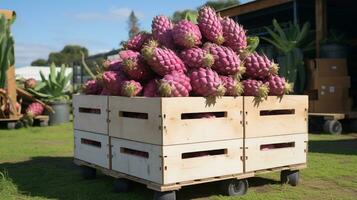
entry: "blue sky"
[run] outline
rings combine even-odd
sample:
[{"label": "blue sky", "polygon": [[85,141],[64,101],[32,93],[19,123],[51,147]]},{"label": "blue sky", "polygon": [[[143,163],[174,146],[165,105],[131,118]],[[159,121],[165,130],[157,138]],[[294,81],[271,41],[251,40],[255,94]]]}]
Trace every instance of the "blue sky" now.
[{"label": "blue sky", "polygon": [[17,19],[12,28],[16,43],[16,67],[28,65],[34,60],[38,58],[47,58],[49,52],[61,50],[65,44],[75,44],[82,45],[88,48],[91,54],[93,54],[117,48],[120,41],[126,40],[128,36],[127,25],[127,17],[133,9],[139,18],[141,30],[150,30],[151,20],[155,15],[162,14],[169,16],[175,11],[190,8],[195,8],[205,2],[204,0],[184,0],[179,1],[157,0],[152,1],[126,0],[62,0],[58,1],[44,0],[1,0],[1,9],[8,9],[15,10],[17,14]]}]

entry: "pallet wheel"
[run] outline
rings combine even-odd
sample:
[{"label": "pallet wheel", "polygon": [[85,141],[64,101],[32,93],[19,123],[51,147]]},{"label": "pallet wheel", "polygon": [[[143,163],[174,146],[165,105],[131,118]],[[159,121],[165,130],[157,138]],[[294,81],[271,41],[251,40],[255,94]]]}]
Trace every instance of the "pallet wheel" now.
[{"label": "pallet wheel", "polygon": [[11,130],[16,128],[16,122],[8,122],[7,125],[7,129]]},{"label": "pallet wheel", "polygon": [[129,180],[122,178],[117,178],[116,180],[115,178],[114,184],[114,188],[115,192],[124,193],[129,192],[131,188],[132,184]]},{"label": "pallet wheel", "polygon": [[230,180],[229,180],[222,182],[222,189],[224,193],[225,194],[229,196],[241,196],[246,194],[249,186],[247,179],[237,180],[239,179],[232,179]]},{"label": "pallet wheel", "polygon": [[40,127],[47,127],[48,125],[48,121],[40,121],[40,125],[39,123]]},{"label": "pallet wheel", "polygon": [[288,170],[284,170],[282,171],[281,172],[280,177],[282,185],[283,184],[290,184],[292,186],[297,186],[299,181],[299,170],[293,170],[295,171]]},{"label": "pallet wheel", "polygon": [[80,168],[81,174],[84,179],[92,179],[96,178],[96,169],[92,168],[93,167],[84,166],[80,166]]},{"label": "pallet wheel", "polygon": [[341,134],[342,132],[342,124],[337,120],[326,120],[323,126],[323,130],[326,132],[330,133],[331,134]]},{"label": "pallet wheel", "polygon": [[176,193],[175,191],[161,192],[156,191],[154,195],[154,200],[176,200]]}]

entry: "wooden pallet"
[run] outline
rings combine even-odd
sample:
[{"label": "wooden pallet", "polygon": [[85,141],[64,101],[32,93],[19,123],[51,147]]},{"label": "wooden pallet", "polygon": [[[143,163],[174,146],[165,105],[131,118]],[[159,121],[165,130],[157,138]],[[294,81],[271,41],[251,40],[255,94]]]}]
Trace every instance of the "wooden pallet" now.
[{"label": "wooden pallet", "polygon": [[49,122],[49,116],[47,115],[38,115],[40,116],[36,116],[34,119],[34,124],[35,126],[39,126],[43,127],[48,126]]},{"label": "wooden pallet", "polygon": [[356,119],[357,117],[357,112],[347,112],[345,113],[309,113],[308,115],[311,117],[321,117],[325,120],[334,120],[351,119]]},{"label": "wooden pallet", "polygon": [[87,166],[98,170],[104,174],[116,178],[124,178],[139,183],[146,185],[150,189],[157,191],[163,192],[168,191],[178,190],[185,186],[187,186],[206,183],[231,179],[241,179],[250,178],[262,174],[281,171],[286,170],[299,170],[303,169],[307,167],[306,163],[285,166],[272,168],[268,168],[263,170],[259,170],[250,172],[236,174],[232,174],[223,176],[209,177],[205,178],[181,182],[177,182],[173,184],[162,185],[143,179],[130,175],[118,172],[101,167],[91,163],[80,160],[75,158],[74,163],[79,166]]}]

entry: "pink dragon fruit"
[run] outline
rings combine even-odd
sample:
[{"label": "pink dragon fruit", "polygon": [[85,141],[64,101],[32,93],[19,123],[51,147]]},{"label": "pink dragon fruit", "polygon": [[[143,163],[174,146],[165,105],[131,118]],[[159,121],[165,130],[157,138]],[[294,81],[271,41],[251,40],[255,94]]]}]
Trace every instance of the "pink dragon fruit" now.
[{"label": "pink dragon fruit", "polygon": [[208,67],[209,68],[213,65],[214,61],[214,60],[213,56],[206,51],[200,48],[196,47],[195,47],[193,48],[192,48],[181,51],[180,56],[179,54],[180,57],[186,65],[192,68]]},{"label": "pink dragon fruit", "polygon": [[197,68],[199,69],[194,69],[191,71],[190,78],[191,82],[192,90],[195,94],[200,96],[209,97],[223,96],[225,93],[226,89],[225,89],[219,76],[216,72],[210,69],[204,68]]},{"label": "pink dragon fruit", "polygon": [[38,116],[42,114],[44,110],[44,105],[41,105],[43,104],[36,102],[31,103],[27,108],[26,111],[26,115],[32,118]]},{"label": "pink dragon fruit", "polygon": [[247,46],[247,39],[245,31],[242,26],[238,24],[232,19],[228,17],[224,17],[221,21],[221,22],[223,29],[223,35],[225,40],[224,45],[229,47],[236,52],[239,53],[243,52],[243,50],[245,50]]},{"label": "pink dragon fruit", "polygon": [[198,21],[198,25],[200,29],[203,36],[210,41],[219,44],[223,44],[225,40],[223,36],[223,29],[219,18],[220,18],[213,9],[207,6],[203,6],[199,11]]},{"label": "pink dragon fruit", "polygon": [[172,33],[173,25],[169,18],[165,17],[167,16],[160,15],[160,16],[155,16],[152,22],[152,30],[153,38],[159,42],[162,45],[168,48],[173,49],[174,49],[174,44],[172,36]]},{"label": "pink dragon fruit", "polygon": [[102,85],[98,82],[100,81],[94,80],[89,80],[84,84],[83,89],[84,94],[89,95],[97,95],[101,93],[103,89]]},{"label": "pink dragon fruit", "polygon": [[128,59],[132,57],[135,57],[138,53],[138,52],[131,50],[123,50],[119,52],[119,56],[121,60]]},{"label": "pink dragon fruit", "polygon": [[143,92],[143,96],[148,97],[158,97],[160,96],[158,88],[158,84],[159,80],[155,79],[151,80],[144,86]]},{"label": "pink dragon fruit", "polygon": [[147,80],[152,76],[150,68],[147,66],[143,58],[140,54],[139,52],[131,52],[130,54],[123,56],[122,60],[122,68],[123,72],[127,75],[129,79],[132,79],[138,81],[143,81]]},{"label": "pink dragon fruit", "polygon": [[142,87],[140,83],[133,80],[129,80],[127,81],[123,81],[121,91],[121,95],[123,96],[132,97],[137,96],[141,93],[142,89]]},{"label": "pink dragon fruit", "polygon": [[122,66],[121,63],[122,65],[122,60],[120,59],[116,59],[118,60],[108,60],[104,61],[103,66],[105,71],[120,71]]},{"label": "pink dragon fruit", "polygon": [[210,45],[209,50],[210,54],[212,54],[214,58],[214,63],[212,67],[217,72],[222,75],[233,75],[237,78],[239,78],[243,74],[245,70],[243,66],[241,66],[241,62],[239,58],[235,53],[233,50],[228,47],[221,46],[217,45]]},{"label": "pink dragon fruit", "polygon": [[152,37],[151,34],[150,34],[146,32],[141,32],[139,33],[130,39],[128,40],[127,44],[127,48],[130,50],[136,51],[140,51],[144,43],[146,42]]},{"label": "pink dragon fruit", "polygon": [[256,96],[259,101],[267,97],[269,93],[269,89],[268,85],[264,84],[262,81],[250,79],[246,79],[248,80],[243,80],[242,82],[244,89],[244,95],[247,96]]},{"label": "pink dragon fruit", "polygon": [[111,95],[110,91],[106,88],[102,88],[104,89],[101,91],[100,95],[104,96],[108,96]]},{"label": "pink dragon fruit", "polygon": [[120,96],[121,92],[122,83],[126,80],[126,77],[121,73],[123,72],[113,71],[105,71],[102,76],[103,88],[106,89],[106,92],[109,92],[110,95],[119,96]]},{"label": "pink dragon fruit", "polygon": [[244,64],[246,69],[246,73],[247,77],[254,79],[258,79],[263,80],[267,78],[272,75],[276,75],[278,72],[278,65],[273,62],[270,60],[264,55],[262,56],[255,52],[251,54],[244,60]]},{"label": "pink dragon fruit", "polygon": [[187,97],[192,89],[191,85],[190,84],[190,78],[185,75],[184,73],[177,72],[173,72],[170,74],[168,74],[163,77],[160,81],[159,86],[159,91],[161,95],[161,96],[168,97]]},{"label": "pink dragon fruit", "polygon": [[202,36],[198,26],[191,22],[187,20],[180,20],[174,27],[172,33],[173,39],[176,44],[182,47],[189,48],[191,48],[195,46],[201,45],[201,42]]},{"label": "pink dragon fruit", "polygon": [[226,89],[226,91],[225,95],[228,96],[240,96],[244,91],[242,83],[238,81],[234,78],[231,76],[220,76],[220,78],[223,84]]},{"label": "pink dragon fruit", "polygon": [[36,87],[37,83],[36,79],[32,78],[27,79],[24,83],[25,90],[26,89],[34,89]]},{"label": "pink dragon fruit", "polygon": [[293,90],[293,86],[284,79],[286,78],[280,77],[277,75],[272,75],[274,76],[270,76],[266,83],[269,87],[269,95],[271,95],[282,96],[282,95],[291,93]]},{"label": "pink dragon fruit", "polygon": [[145,44],[142,50],[142,54],[147,62],[151,67],[151,69],[161,76],[163,76],[167,74],[169,74],[174,71],[181,72],[186,72],[186,68],[183,62],[175,53],[175,52],[169,49],[165,48],[161,48],[157,47],[157,42],[153,41],[150,41],[146,46]]}]

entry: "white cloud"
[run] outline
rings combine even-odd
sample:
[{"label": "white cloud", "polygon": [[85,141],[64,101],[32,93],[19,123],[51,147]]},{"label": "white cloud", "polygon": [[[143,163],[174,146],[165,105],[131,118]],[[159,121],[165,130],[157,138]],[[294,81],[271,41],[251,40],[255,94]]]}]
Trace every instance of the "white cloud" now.
[{"label": "white cloud", "polygon": [[[73,15],[73,17],[79,20],[97,20],[116,21],[120,21],[127,20],[132,10],[132,9],[125,7],[117,8],[119,7],[113,7],[109,9],[109,10],[102,13],[103,12],[87,12],[77,13]],[[144,18],[144,14],[142,12],[138,11],[134,11],[136,16],[140,19],[142,19]]]},{"label": "white cloud", "polygon": [[23,66],[30,65],[31,62],[35,60],[40,58],[47,59],[48,56],[50,52],[54,51],[58,50],[57,49],[51,46],[39,44],[25,43],[16,43],[15,46],[15,65],[20,67]]}]

